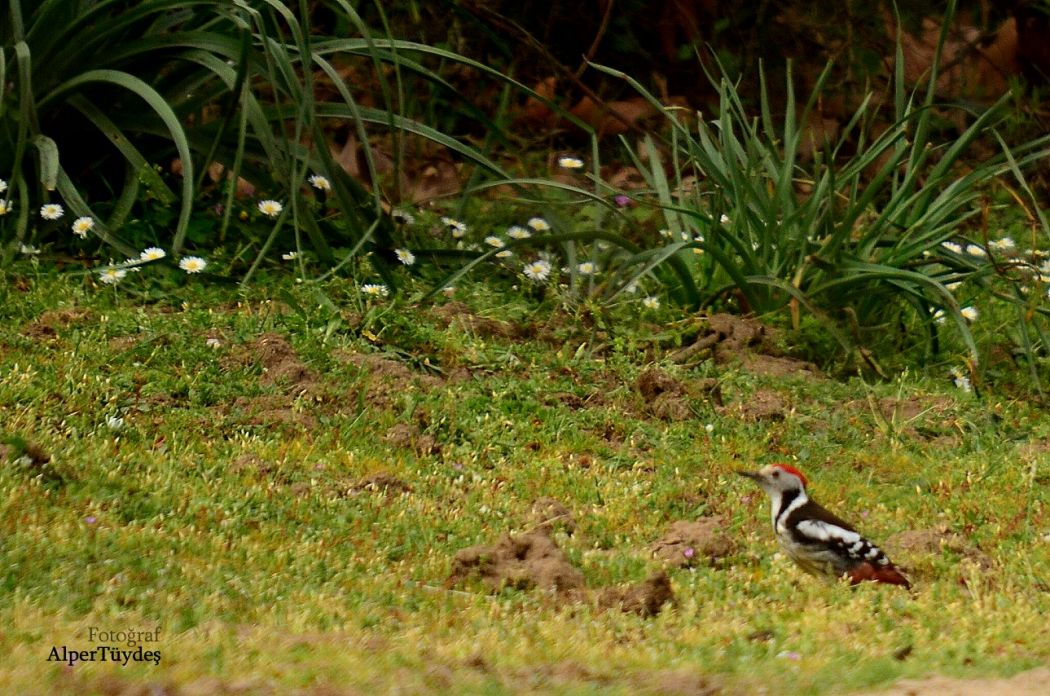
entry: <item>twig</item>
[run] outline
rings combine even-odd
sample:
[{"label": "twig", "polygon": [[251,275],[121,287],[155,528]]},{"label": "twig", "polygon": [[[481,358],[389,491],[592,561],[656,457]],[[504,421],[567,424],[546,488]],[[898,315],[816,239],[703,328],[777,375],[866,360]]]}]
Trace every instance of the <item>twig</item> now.
[{"label": "twig", "polygon": [[609,25],[615,0],[606,0],[606,7],[598,30],[580,65],[574,73],[575,79],[580,79],[589,64],[593,59]]}]

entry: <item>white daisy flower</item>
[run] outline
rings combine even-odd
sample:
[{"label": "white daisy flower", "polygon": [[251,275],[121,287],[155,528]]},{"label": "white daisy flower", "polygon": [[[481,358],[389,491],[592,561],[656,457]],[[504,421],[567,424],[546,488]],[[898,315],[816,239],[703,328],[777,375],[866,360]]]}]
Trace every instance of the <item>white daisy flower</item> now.
[{"label": "white daisy flower", "polygon": [[945,249],[956,254],[962,254],[963,250],[961,245],[953,242],[945,241],[940,245]]},{"label": "white daisy flower", "polygon": [[395,250],[395,254],[400,262],[406,266],[410,266],[414,264],[417,259],[409,249],[399,248]]},{"label": "white daisy flower", "polygon": [[946,312],[942,309],[937,309],[932,313],[931,317],[935,323],[940,324],[944,324],[946,320]]},{"label": "white daisy flower", "polygon": [[106,422],[107,426],[110,431],[116,432],[122,429],[124,425],[124,419],[117,415],[112,415],[107,417],[107,421]]},{"label": "white daisy flower", "polygon": [[207,263],[203,258],[195,256],[188,256],[180,259],[179,264],[180,269],[184,270],[187,274],[194,274],[202,272],[206,268]]},{"label": "white daisy flower", "polygon": [[513,251],[507,249],[503,249],[495,254],[495,257],[500,258],[508,258],[513,256]]},{"label": "white daisy flower", "polygon": [[0,199],[0,216],[2,216],[13,210],[13,205],[11,201],[7,200]]},{"label": "white daisy flower", "polygon": [[393,209],[390,214],[393,219],[401,224],[410,225],[415,223],[415,217],[410,212],[400,209]]},{"label": "white daisy flower", "polygon": [[138,260],[148,262],[155,261],[166,257],[166,253],[163,249],[156,247],[151,247],[142,251]]},{"label": "white daisy flower", "polygon": [[214,349],[218,349],[223,345],[220,339],[216,337],[208,337],[205,342],[206,347]]},{"label": "white daisy flower", "polygon": [[660,308],[660,301],[657,297],[653,296],[649,296],[642,299],[642,305],[647,309],[654,310]]},{"label": "white daisy flower", "polygon": [[40,212],[41,217],[47,220],[58,220],[64,215],[64,209],[60,204],[46,204],[41,207]]},{"label": "white daisy flower", "polygon": [[95,224],[94,219],[88,216],[79,217],[73,222],[72,227],[73,233],[82,238],[86,238],[88,233],[94,228]]},{"label": "white daisy flower", "polygon": [[278,201],[269,199],[258,202],[258,207],[259,211],[268,217],[275,218],[283,211],[283,204]]},{"label": "white daisy flower", "polygon": [[945,286],[950,292],[954,292],[959,289],[962,285],[962,281],[958,281],[949,283],[945,284]]},{"label": "white daisy flower", "polygon": [[331,190],[331,184],[328,178],[322,175],[313,174],[308,179],[308,181],[313,188],[323,192],[327,192]]},{"label": "white daisy flower", "polygon": [[729,216],[723,213],[724,214],[721,214],[719,222],[724,225],[730,224],[731,220]]},{"label": "white daisy flower", "polygon": [[453,238],[460,239],[464,237],[468,230],[468,226],[462,222],[450,217],[442,217],[441,221],[451,232]]},{"label": "white daisy flower", "polygon": [[981,257],[985,257],[987,254],[986,250],[982,247],[976,244],[968,244],[965,249],[966,253],[972,256]]},{"label": "white daisy flower", "polygon": [[290,261],[296,259],[299,255],[299,251],[290,251],[282,254],[282,260]]},{"label": "white daisy flower", "polygon": [[508,227],[507,234],[511,239],[519,240],[529,238],[532,236],[532,232],[529,230],[521,226],[516,225],[509,228]]},{"label": "white daisy flower", "polygon": [[549,276],[551,272],[551,265],[546,259],[537,259],[523,266],[523,274],[531,280],[538,282],[545,281]]},{"label": "white daisy flower", "polygon": [[673,235],[673,233],[668,229],[660,229],[659,231],[659,235],[665,238],[666,238],[670,239]]},{"label": "white daisy flower", "polygon": [[582,275],[593,275],[597,273],[598,269],[595,263],[589,261],[578,264],[577,269],[578,273]]},{"label": "white daisy flower", "polygon": [[1,179],[0,180],[0,193],[2,193],[7,190],[8,186],[7,182],[5,180]]},{"label": "white daisy flower", "polygon": [[366,284],[361,287],[361,293],[371,297],[385,297],[389,295],[389,290],[385,284]]},{"label": "white daisy flower", "polygon": [[126,277],[127,273],[126,269],[111,267],[101,270],[99,273],[99,281],[105,284],[114,285],[117,284]]},{"label": "white daisy flower", "polygon": [[976,321],[979,315],[978,311],[974,306],[968,306],[961,309],[960,313],[963,318],[970,322]]},{"label": "white daisy flower", "polygon": [[625,292],[633,294],[637,293],[638,289],[637,284],[632,282],[624,288]]},{"label": "white daisy flower", "polygon": [[960,369],[956,367],[957,368],[952,368],[951,373],[954,385],[961,390],[967,392],[972,392],[972,385],[968,376]]},{"label": "white daisy flower", "polygon": [[1012,238],[1008,237],[1001,238],[1003,239],[990,241],[988,246],[995,251],[1004,252],[1010,252],[1016,250],[1016,243]]},{"label": "white daisy flower", "polygon": [[23,243],[19,245],[19,249],[20,253],[27,255],[38,255],[41,253],[39,248],[32,245],[27,245]]},{"label": "white daisy flower", "polygon": [[551,228],[550,224],[543,218],[539,217],[534,217],[530,219],[525,223],[534,230],[540,232],[549,231]]},{"label": "white daisy flower", "polygon": [[571,170],[577,170],[583,168],[584,164],[583,160],[572,156],[563,156],[558,158],[557,163],[559,167]]},{"label": "white daisy flower", "polygon": [[487,236],[484,240],[485,244],[495,248],[502,248],[505,244],[499,237],[495,236]]}]

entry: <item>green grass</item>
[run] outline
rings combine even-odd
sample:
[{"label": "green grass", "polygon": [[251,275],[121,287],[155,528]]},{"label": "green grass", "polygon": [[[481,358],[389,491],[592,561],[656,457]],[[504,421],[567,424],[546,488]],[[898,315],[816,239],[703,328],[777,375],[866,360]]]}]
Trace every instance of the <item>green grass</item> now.
[{"label": "green grass", "polygon": [[[331,686],[334,693],[680,693],[701,679],[747,694],[763,684],[773,693],[841,693],[935,672],[966,676],[1010,674],[1050,659],[1047,526],[1046,413],[1022,396],[992,392],[977,400],[938,374],[911,373],[891,383],[760,377],[732,365],[662,366],[679,380],[718,377],[727,408],[692,399],[693,418],[676,423],[653,418],[632,385],[642,371],[665,356],[657,341],[670,316],[631,321],[629,305],[611,325],[464,280],[456,291],[475,319],[444,328],[440,307],[379,304],[364,312],[343,280],[324,287],[336,308],[319,307],[308,289],[272,279],[238,295],[192,285],[174,289],[160,304],[144,305],[76,278],[9,274],[0,308],[0,417],[5,433],[36,443],[51,455],[50,480],[7,458],[0,468],[0,586],[0,692],[104,693],[115,684],[158,683],[218,692],[224,687],[287,692]],[[579,528],[558,540],[593,589],[639,581],[659,567],[647,550],[672,521],[721,513],[739,549],[720,566],[670,571],[678,604],[652,619],[600,609],[592,602],[566,603],[541,591],[484,592],[445,585],[456,550],[529,527],[531,503],[552,496],[571,508]],[[852,590],[806,577],[775,553],[766,502],[734,469],[789,458],[809,474],[814,495],[880,542],[903,530],[942,527],[962,534],[992,561],[986,571],[952,551],[896,559],[911,566],[917,592],[870,585]],[[162,665],[81,664],[71,670],[45,660],[53,645],[90,648],[85,631],[93,625],[108,630],[161,628]],[[777,393],[785,405],[783,420],[754,423],[739,416],[758,389]],[[285,337],[297,356],[264,374],[255,340],[267,333]],[[404,366],[384,389],[360,367],[362,354],[382,356]],[[425,455],[383,437],[402,422],[441,447]],[[358,490],[360,481],[382,471],[411,487],[411,491]],[[125,427],[114,434],[105,419],[120,413]],[[267,298],[294,299],[297,310]]]}]

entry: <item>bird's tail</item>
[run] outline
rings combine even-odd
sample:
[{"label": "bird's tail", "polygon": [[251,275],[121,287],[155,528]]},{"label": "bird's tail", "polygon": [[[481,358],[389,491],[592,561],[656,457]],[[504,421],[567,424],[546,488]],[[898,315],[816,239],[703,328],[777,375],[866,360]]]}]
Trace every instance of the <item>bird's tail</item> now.
[{"label": "bird's tail", "polygon": [[851,584],[855,585],[862,582],[871,581],[903,586],[906,590],[911,588],[910,582],[898,568],[892,564],[882,565],[875,565],[869,562],[865,562],[853,568],[846,574]]}]

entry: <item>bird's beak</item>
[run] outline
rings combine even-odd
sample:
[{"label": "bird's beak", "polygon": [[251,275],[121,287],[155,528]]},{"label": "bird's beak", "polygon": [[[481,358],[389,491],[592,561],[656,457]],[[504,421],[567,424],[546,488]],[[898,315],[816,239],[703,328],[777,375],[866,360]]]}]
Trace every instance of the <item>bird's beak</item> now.
[{"label": "bird's beak", "polygon": [[757,481],[762,477],[756,472],[751,472],[747,471],[737,470],[736,473],[741,476]]}]

